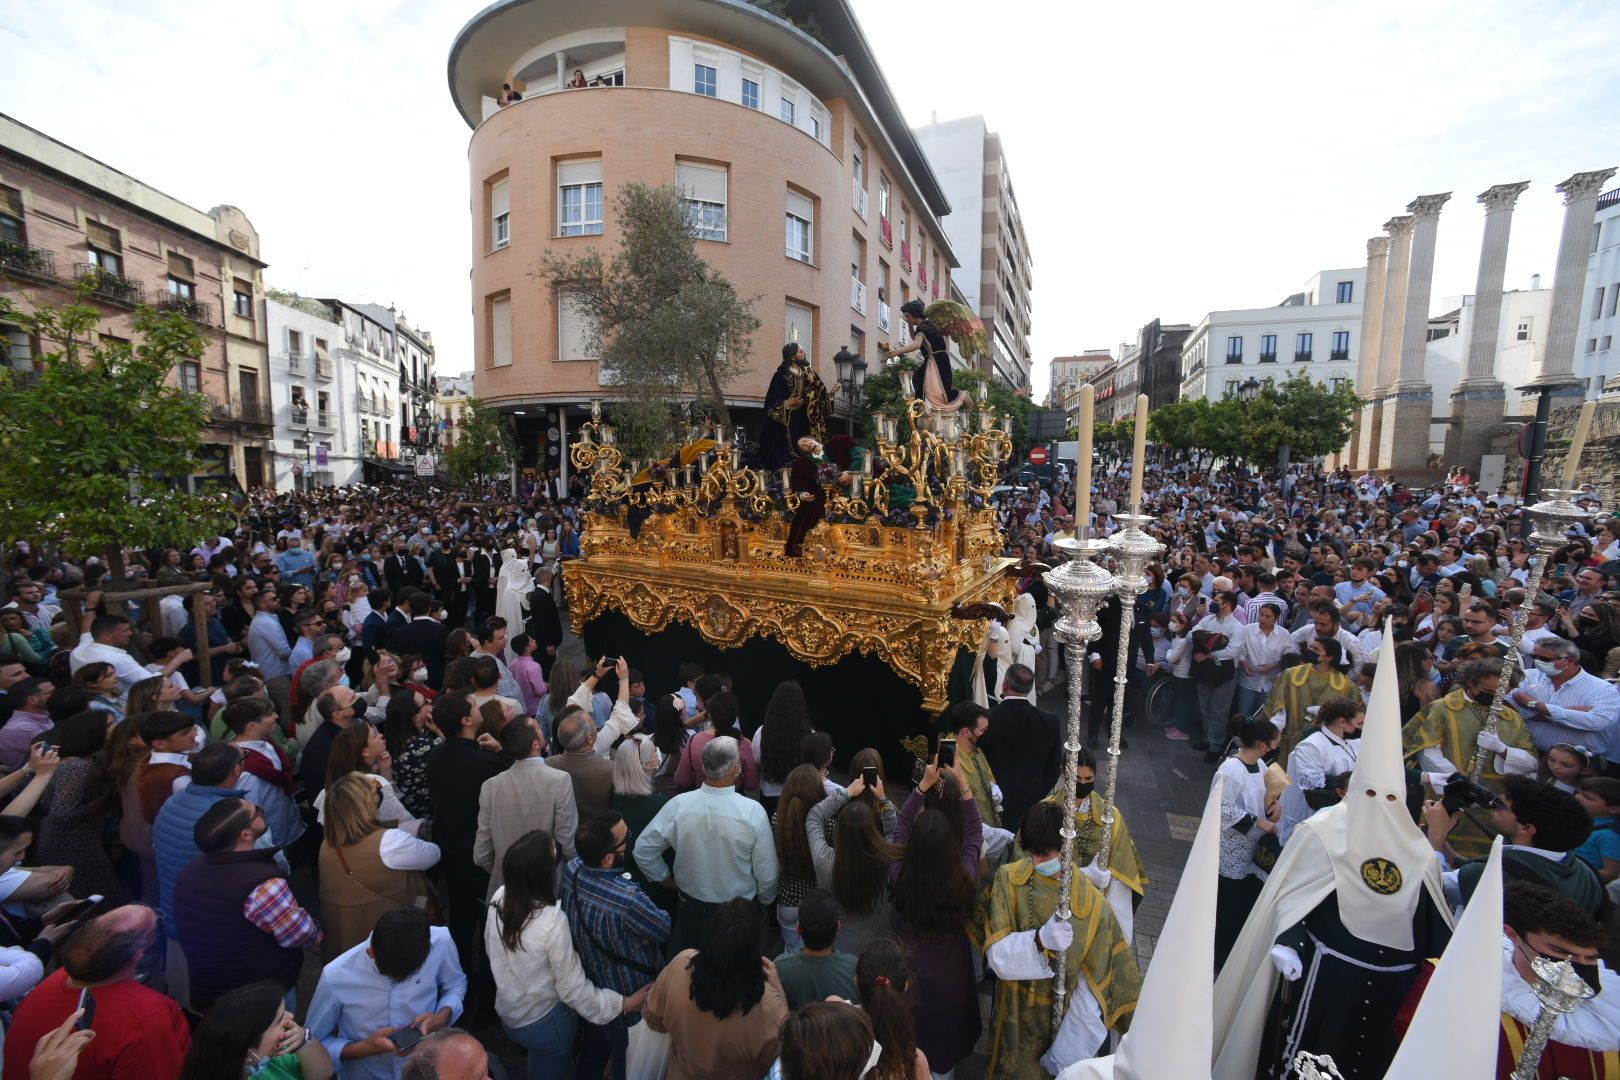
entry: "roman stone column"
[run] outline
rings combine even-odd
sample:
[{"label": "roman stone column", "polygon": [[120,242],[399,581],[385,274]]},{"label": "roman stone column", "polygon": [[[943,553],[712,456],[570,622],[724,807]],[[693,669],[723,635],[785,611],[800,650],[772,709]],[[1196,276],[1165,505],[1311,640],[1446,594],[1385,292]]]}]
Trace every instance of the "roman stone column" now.
[{"label": "roman stone column", "polygon": [[1399,474],[1422,473],[1428,468],[1433,393],[1430,385],[1423,380],[1427,341],[1427,320],[1431,296],[1434,259],[1439,214],[1450,193],[1421,196],[1406,207],[1413,218],[1413,226],[1397,376],[1386,394],[1380,458],[1386,467]]},{"label": "roman stone column", "polygon": [[1578,404],[1584,396],[1584,384],[1573,372],[1589,255],[1591,251],[1596,198],[1616,168],[1574,174],[1554,189],[1565,197],[1566,208],[1556,266],[1548,334],[1539,375],[1520,391],[1538,396],[1529,459],[1526,465],[1525,489],[1532,494],[1541,491],[1541,461],[1545,448],[1547,423],[1554,405]]},{"label": "roman stone column", "polygon": [[1501,424],[1505,407],[1504,384],[1496,378],[1495,367],[1500,340],[1500,324],[1506,263],[1513,210],[1519,196],[1528,188],[1529,181],[1494,186],[1476,197],[1486,208],[1486,219],[1467,344],[1464,376],[1451,395],[1445,454],[1447,465],[1461,465],[1474,477],[1479,477],[1481,460]]},{"label": "roman stone column", "polygon": [[[1388,236],[1378,236],[1367,240],[1367,262],[1362,304],[1362,317],[1358,335],[1358,361],[1355,391],[1364,399],[1370,396],[1377,381],[1379,337],[1381,330],[1390,240]],[[1360,470],[1370,467],[1372,408],[1370,402],[1357,412],[1351,435],[1349,458],[1353,469]]]},{"label": "roman stone column", "polygon": [[1390,241],[1376,359],[1377,379],[1370,396],[1371,425],[1363,440],[1366,447],[1366,467],[1371,470],[1388,469],[1389,463],[1384,451],[1383,426],[1386,420],[1386,397],[1398,374],[1401,331],[1405,313],[1409,263],[1412,241],[1413,217],[1397,215],[1384,225]]}]

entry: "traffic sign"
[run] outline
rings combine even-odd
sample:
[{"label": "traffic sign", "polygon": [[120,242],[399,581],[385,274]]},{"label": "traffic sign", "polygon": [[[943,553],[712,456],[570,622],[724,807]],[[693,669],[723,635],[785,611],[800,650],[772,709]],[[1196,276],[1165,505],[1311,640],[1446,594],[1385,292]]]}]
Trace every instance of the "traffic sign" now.
[{"label": "traffic sign", "polygon": [[1029,456],[1029,460],[1032,465],[1042,465],[1046,463],[1048,459],[1048,454],[1045,448],[1040,446],[1035,446],[1030,451]]}]

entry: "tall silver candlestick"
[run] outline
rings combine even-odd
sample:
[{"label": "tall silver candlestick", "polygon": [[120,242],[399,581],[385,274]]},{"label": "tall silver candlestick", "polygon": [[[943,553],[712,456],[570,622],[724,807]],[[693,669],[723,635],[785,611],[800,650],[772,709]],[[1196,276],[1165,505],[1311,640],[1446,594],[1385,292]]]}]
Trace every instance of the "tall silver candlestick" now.
[{"label": "tall silver candlestick", "polygon": [[1529,962],[1538,978],[1531,988],[1542,1006],[1532,1027],[1511,1080],[1535,1080],[1539,1064],[1558,1018],[1572,1012],[1584,1001],[1593,996],[1594,992],[1588,983],[1578,975],[1569,961],[1556,961],[1538,956]]},{"label": "tall silver candlestick", "polygon": [[[1065,537],[1054,543],[1070,560],[1042,576],[1046,584],[1058,600],[1062,612],[1054,626],[1054,635],[1065,648],[1068,671],[1068,710],[1064,748],[1062,854],[1060,865],[1058,917],[1067,920],[1072,914],[1070,899],[1075,868],[1077,759],[1082,745],[1083,701],[1088,645],[1102,633],[1095,618],[1098,608],[1114,590],[1113,577],[1094,561],[1109,549],[1107,542],[1086,537],[1086,527],[1082,524],[1077,537]],[[1066,953],[1057,954],[1054,965],[1053,1036],[1060,1027],[1066,1007]]]},{"label": "tall silver candlestick", "polygon": [[1114,516],[1122,527],[1109,537],[1108,546],[1115,560],[1114,590],[1120,601],[1120,618],[1114,679],[1115,683],[1104,799],[1103,830],[1097,865],[1106,870],[1110,862],[1119,758],[1123,727],[1136,598],[1147,589],[1148,579],[1145,572],[1148,565],[1164,553],[1165,547],[1142,530],[1153,518],[1141,514],[1139,505],[1133,505],[1131,513]]},{"label": "tall silver candlestick", "polygon": [[[1515,611],[1511,627],[1510,644],[1502,663],[1501,677],[1483,728],[1494,736],[1497,732],[1515,670],[1522,667],[1522,642],[1529,612],[1539,594],[1541,577],[1547,562],[1568,540],[1568,530],[1571,525],[1589,520],[1591,515],[1573,503],[1580,491],[1544,488],[1542,500],[1524,510],[1535,527],[1529,538],[1531,551],[1527,567],[1526,599]],[[1477,746],[1471,776],[1477,783],[1489,758],[1489,752],[1482,746]]]}]

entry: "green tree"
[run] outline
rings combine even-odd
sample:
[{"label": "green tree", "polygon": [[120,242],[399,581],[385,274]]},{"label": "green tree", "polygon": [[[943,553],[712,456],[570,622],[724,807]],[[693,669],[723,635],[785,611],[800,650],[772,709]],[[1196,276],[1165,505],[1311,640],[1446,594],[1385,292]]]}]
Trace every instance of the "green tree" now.
[{"label": "green tree", "polygon": [[750,370],[752,336],[761,325],[753,310],[753,300],[740,298],[732,284],[695,253],[696,229],[683,196],[674,186],[652,187],[633,182],[625,185],[614,202],[620,231],[617,249],[610,260],[597,251],[579,256],[544,255],[538,273],[560,295],[569,294],[585,324],[588,351],[598,357],[603,383],[617,400],[613,409],[626,453],[649,458],[671,445],[670,432],[683,430],[682,405],[729,428],[732,422],[725,402],[727,385]]},{"label": "green tree", "polygon": [[457,485],[483,484],[487,479],[508,475],[516,459],[516,450],[508,418],[474,398],[468,398],[457,428],[456,440],[445,455],[451,483]]},{"label": "green tree", "polygon": [[1355,411],[1363,404],[1347,382],[1334,389],[1300,371],[1281,384],[1265,382],[1253,401],[1242,405],[1241,443],[1235,454],[1258,466],[1266,466],[1276,462],[1281,448],[1287,445],[1295,457],[1311,458],[1335,452],[1348,442]]},{"label": "green tree", "polygon": [[236,518],[234,509],[224,494],[191,494],[181,487],[198,469],[210,405],[202,395],[179,388],[170,381],[177,364],[201,358],[207,342],[195,323],[180,315],[139,308],[133,318],[133,340],[90,339],[102,319],[98,309],[80,302],[22,312],[0,298],[0,314],[36,336],[46,347],[37,376],[0,367],[0,461],[0,533],[57,543],[69,555],[100,555],[112,574],[113,589],[125,587],[123,548],[156,547],[224,528]]},{"label": "green tree", "polygon": [[[999,424],[1005,424],[1013,446],[1013,461],[1021,461],[1029,450],[1028,417],[1033,407],[1029,400],[1016,394],[1003,383],[973,369],[959,369],[952,373],[953,389],[968,392],[969,402],[964,411],[972,430],[977,431],[980,406],[980,387],[989,384],[985,391],[987,403],[995,409]],[[906,417],[905,400],[911,392],[911,378],[917,367],[916,361],[908,357],[894,361],[865,380],[861,407],[858,414],[858,431],[860,439],[869,443],[874,433],[873,413],[901,417],[899,436],[902,441],[909,438],[910,430]]]}]

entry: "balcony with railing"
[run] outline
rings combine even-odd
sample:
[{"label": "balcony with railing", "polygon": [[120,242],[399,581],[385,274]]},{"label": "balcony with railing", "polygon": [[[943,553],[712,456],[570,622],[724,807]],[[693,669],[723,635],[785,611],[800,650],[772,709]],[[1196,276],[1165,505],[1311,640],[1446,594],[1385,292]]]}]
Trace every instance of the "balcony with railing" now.
[{"label": "balcony with railing", "polygon": [[162,310],[176,312],[200,324],[212,326],[211,307],[207,302],[199,301],[194,298],[174,293],[168,293],[160,300],[158,307]]},{"label": "balcony with railing", "polygon": [[289,426],[296,428],[309,428],[312,411],[302,399],[294,399],[289,410],[288,419]]},{"label": "balcony with railing", "polygon": [[1259,363],[1277,363],[1277,354],[1274,350],[1270,352],[1263,352],[1259,354]]},{"label": "balcony with railing", "polygon": [[912,260],[909,248],[909,245],[902,245],[900,249],[900,262],[903,269],[909,272],[912,268]]},{"label": "balcony with railing", "polygon": [[209,407],[215,424],[226,424],[268,428],[273,426],[273,409],[269,402],[238,397],[227,400],[208,398]]},{"label": "balcony with railing", "polygon": [[1308,362],[1312,360],[1312,350],[1297,350],[1294,356],[1295,362]]},{"label": "balcony with railing", "polygon": [[1330,353],[1330,361],[1341,362],[1348,361],[1350,358],[1348,350],[1335,350]]},{"label": "balcony with railing", "polygon": [[139,306],[145,300],[143,283],[92,263],[75,266],[75,277],[79,284],[88,287],[90,296],[94,299],[131,307]]},{"label": "balcony with railing", "polygon": [[294,373],[303,373],[306,369],[307,359],[302,353],[292,352],[287,353],[287,367],[289,372]]},{"label": "balcony with railing", "polygon": [[18,241],[0,240],[0,274],[46,283],[53,283],[57,280],[54,253]]},{"label": "balcony with railing", "polygon": [[334,431],[333,414],[326,410],[315,410],[310,416],[310,426],[315,429],[326,431]]},{"label": "balcony with railing", "polygon": [[862,316],[867,315],[867,286],[859,280],[852,277],[851,284],[851,307]]},{"label": "balcony with railing", "polygon": [[863,222],[868,219],[869,195],[859,178],[853,178],[853,208]]}]

